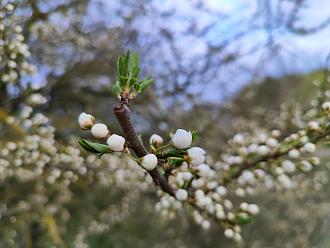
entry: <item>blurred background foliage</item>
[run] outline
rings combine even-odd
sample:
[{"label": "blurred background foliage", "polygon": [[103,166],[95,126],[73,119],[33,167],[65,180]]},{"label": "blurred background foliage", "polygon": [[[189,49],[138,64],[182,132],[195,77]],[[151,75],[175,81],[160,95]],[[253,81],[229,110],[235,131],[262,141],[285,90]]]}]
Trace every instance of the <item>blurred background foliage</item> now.
[{"label": "blurred background foliage", "polygon": [[[298,105],[304,108],[317,93],[313,84],[327,79],[326,49],[317,54],[312,52],[312,58],[323,57],[322,62],[317,66],[306,67],[300,71],[290,71],[290,61],[279,63],[289,57],[295,57],[280,38],[286,35],[303,40],[329,30],[328,24],[330,14],[318,23],[313,23],[303,15],[310,10],[330,9],[329,3],[297,0],[250,1],[255,2],[249,11],[239,18],[240,13],[225,12],[226,1],[212,1],[147,1],[37,0],[17,0],[17,20],[21,25],[32,55],[31,60],[39,70],[33,77],[19,85],[15,91],[1,91],[2,104],[1,109],[11,114],[19,111],[19,103],[23,102],[31,84],[50,101],[38,108],[50,119],[56,130],[56,138],[59,143],[71,141],[72,136],[80,134],[75,120],[81,111],[91,112],[100,120],[110,124],[112,129],[120,131],[112,113],[112,106],[116,100],[111,93],[111,87],[116,78],[116,58],[130,48],[140,53],[145,74],[151,73],[156,81],[152,89],[137,98],[132,108],[136,125],[146,140],[153,133],[164,134],[179,127],[199,131],[198,143],[205,147],[215,160],[219,158],[228,138],[239,131],[262,127],[270,130],[278,127],[276,120],[282,108]],[[134,189],[121,191],[113,185],[102,187],[88,184],[83,177],[80,182],[71,186],[74,197],[64,203],[71,216],[69,222],[63,223],[55,217],[45,215],[44,220],[33,222],[27,228],[33,242],[30,247],[50,247],[54,239],[59,244],[70,244],[89,228],[93,229],[92,216],[112,204],[117,209],[107,223],[109,229],[99,234],[88,235],[87,240],[91,247],[235,247],[234,243],[223,238],[220,227],[214,227],[208,232],[195,225],[186,213],[179,213],[183,217],[164,221],[154,209],[156,196],[150,193],[136,193]],[[330,220],[329,183],[322,187],[314,187],[318,182],[312,183],[305,192],[261,192],[255,196],[261,207],[261,213],[252,224],[245,228],[245,247],[330,247]],[[320,168],[320,175],[328,173],[327,151],[323,151],[324,155],[323,164]],[[228,35],[224,36],[217,28],[220,22],[227,22]],[[262,42],[254,39],[256,30],[264,32]],[[22,186],[16,193],[18,198],[25,194]],[[1,139],[10,139],[10,132],[6,132]],[[9,245],[0,237],[0,246]],[[16,247],[29,247],[19,243]],[[307,64],[306,57],[299,58]],[[279,73],[271,73],[272,68]],[[296,51],[300,54],[309,51]],[[0,223],[1,229],[7,228]],[[278,72],[280,67],[286,70]],[[286,130],[290,130],[289,122]]]}]

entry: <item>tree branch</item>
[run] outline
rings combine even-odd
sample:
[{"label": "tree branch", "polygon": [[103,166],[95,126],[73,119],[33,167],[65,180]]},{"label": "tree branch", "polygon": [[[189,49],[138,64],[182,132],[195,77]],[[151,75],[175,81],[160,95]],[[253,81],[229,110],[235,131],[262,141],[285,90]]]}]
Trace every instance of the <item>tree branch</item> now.
[{"label": "tree branch", "polygon": [[[114,113],[116,117],[119,122],[129,146],[138,157],[140,158],[144,156],[148,153],[146,149],[140,140],[136,132],[131,119],[130,112],[127,102],[123,101],[113,107]],[[160,186],[163,191],[175,197],[174,191],[164,176],[161,175],[156,166],[156,168],[148,172],[152,178],[155,184]]]},{"label": "tree branch", "polygon": [[[298,149],[302,147],[303,147],[304,144],[300,144],[300,145],[293,147],[284,151],[279,151],[269,155],[267,155],[257,159],[257,160],[244,164],[242,166],[235,174],[231,176],[229,180],[224,183],[230,183],[228,182],[232,179],[238,178],[243,172],[244,171],[257,165],[262,162],[268,162],[272,160],[276,159],[280,157],[288,154],[291,149]],[[312,143],[316,143],[318,142],[330,134],[330,129],[329,129],[324,132],[313,138],[311,140]]]}]

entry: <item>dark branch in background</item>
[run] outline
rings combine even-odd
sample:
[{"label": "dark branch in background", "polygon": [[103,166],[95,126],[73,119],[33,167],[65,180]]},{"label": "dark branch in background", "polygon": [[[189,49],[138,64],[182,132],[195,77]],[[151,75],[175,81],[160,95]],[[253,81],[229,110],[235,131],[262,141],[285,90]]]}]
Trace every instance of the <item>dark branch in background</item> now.
[{"label": "dark branch in background", "polygon": [[[129,146],[133,151],[137,157],[141,158],[148,154],[146,149],[139,138],[136,132],[131,119],[130,112],[127,102],[123,101],[113,107],[114,113],[119,122]],[[160,186],[163,191],[171,195],[171,196],[175,196],[174,192],[172,188],[167,181],[165,177],[161,175],[156,166],[156,168],[148,172],[152,178],[155,184]]]}]

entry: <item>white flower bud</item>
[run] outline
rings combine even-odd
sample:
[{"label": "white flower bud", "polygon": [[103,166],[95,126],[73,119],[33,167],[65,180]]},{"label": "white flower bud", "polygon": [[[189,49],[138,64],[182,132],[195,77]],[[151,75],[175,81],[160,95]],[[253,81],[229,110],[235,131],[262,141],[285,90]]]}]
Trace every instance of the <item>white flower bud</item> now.
[{"label": "white flower bud", "polygon": [[306,172],[310,171],[312,168],[312,166],[310,162],[305,160],[301,161],[302,166],[302,170]]},{"label": "white flower bud", "polygon": [[300,155],[299,151],[295,149],[291,150],[290,150],[288,154],[290,156],[288,157],[294,158],[298,158]]},{"label": "white flower bud", "polygon": [[320,127],[318,122],[314,121],[310,121],[307,125],[307,127],[311,130],[316,131],[320,130]]},{"label": "white flower bud", "polygon": [[191,172],[183,172],[182,175],[183,180],[187,181],[191,180],[193,176]]},{"label": "white flower bud", "polygon": [[276,147],[278,145],[278,141],[277,140],[273,138],[269,138],[268,140],[267,138],[266,144],[267,146],[272,147]]},{"label": "white flower bud", "polygon": [[188,150],[188,154],[190,158],[191,162],[190,163],[195,166],[202,164],[205,160],[205,153],[206,153],[202,148],[198,147],[193,147],[189,149]]},{"label": "white flower bud", "polygon": [[244,202],[243,201],[240,205],[240,209],[242,209],[244,211],[248,211],[249,205],[248,203]]},{"label": "white flower bud", "polygon": [[146,155],[142,158],[142,162],[141,163],[142,167],[146,169],[148,171],[152,170],[157,167],[158,160],[156,156],[157,155],[152,154],[148,154]]},{"label": "white flower bud", "polygon": [[307,143],[303,146],[303,150],[306,152],[311,153],[315,152],[316,148],[315,144],[311,143]]},{"label": "white flower bud", "polygon": [[259,155],[267,155],[268,154],[270,150],[267,146],[263,145],[262,145],[260,146],[259,146],[257,151]]},{"label": "white flower bud", "polygon": [[187,191],[183,189],[180,189],[176,191],[175,195],[177,200],[182,201],[186,200],[188,197],[188,193]]},{"label": "white flower bud", "polygon": [[227,193],[227,189],[223,186],[219,186],[216,188],[216,192],[221,196],[225,196]]},{"label": "white flower bud", "polygon": [[277,138],[281,135],[281,131],[277,130],[272,130],[271,133],[272,137]]},{"label": "white flower bud", "polygon": [[199,175],[202,177],[208,177],[210,169],[210,167],[206,164],[200,164],[198,167]]},{"label": "white flower bud", "polygon": [[202,228],[206,230],[208,230],[209,229],[211,225],[210,221],[206,220],[205,219],[202,223]]},{"label": "white flower bud", "polygon": [[234,231],[231,229],[226,229],[224,232],[225,237],[229,238],[233,238],[234,236]]},{"label": "white flower bud", "polygon": [[291,173],[295,171],[295,165],[292,161],[288,160],[284,160],[281,164],[281,166],[284,171],[288,173]]},{"label": "white flower bud", "polygon": [[188,132],[182,129],[178,129],[174,135],[173,134],[172,140],[175,147],[179,149],[184,149],[190,147],[192,142],[192,135],[190,131]]},{"label": "white flower bud", "polygon": [[80,114],[78,118],[78,122],[80,127],[82,128],[80,129],[89,129],[93,126],[95,119],[93,116],[84,112]]},{"label": "white flower bud", "polygon": [[233,138],[233,143],[236,144],[242,144],[244,141],[244,136],[241,134],[240,133],[236,134]]},{"label": "white flower bud", "polygon": [[92,135],[96,138],[103,138],[107,137],[108,133],[109,133],[108,129],[106,125],[101,123],[100,123],[93,125],[91,131]]},{"label": "white flower bud", "polygon": [[151,144],[161,145],[163,142],[163,138],[160,136],[156,134],[154,134],[150,137],[149,142]]},{"label": "white flower bud", "polygon": [[325,101],[322,105],[322,109],[326,111],[330,111],[330,103],[328,100],[326,103]]},{"label": "white flower bud", "polygon": [[247,211],[253,215],[257,215],[259,212],[259,207],[257,205],[253,204],[249,204],[247,210]]},{"label": "white flower bud", "polygon": [[107,144],[112,151],[119,152],[124,150],[125,138],[121,136],[116,134],[112,134],[107,140]]},{"label": "white flower bud", "polygon": [[279,176],[278,179],[278,180],[280,183],[284,188],[289,189],[292,187],[292,182],[291,180],[287,175],[283,174]]}]

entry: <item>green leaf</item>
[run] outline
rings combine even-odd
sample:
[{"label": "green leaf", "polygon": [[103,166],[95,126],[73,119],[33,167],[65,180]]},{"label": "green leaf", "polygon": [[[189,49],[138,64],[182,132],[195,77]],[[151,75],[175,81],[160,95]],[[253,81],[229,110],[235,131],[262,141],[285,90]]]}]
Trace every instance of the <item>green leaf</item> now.
[{"label": "green leaf", "polygon": [[139,57],[138,53],[134,53],[132,57],[132,63],[131,70],[132,78],[137,78],[139,74],[140,70],[140,66]]},{"label": "green leaf", "polygon": [[112,87],[112,91],[116,96],[120,96],[122,90],[120,84],[118,80]]},{"label": "green leaf", "polygon": [[184,161],[185,160],[179,157],[169,157],[168,160],[168,162],[171,166],[176,167],[181,166]]},{"label": "green leaf", "polygon": [[125,57],[124,62],[124,67],[123,65],[124,71],[124,75],[127,76],[128,76],[128,70],[130,62],[130,50],[128,50]]},{"label": "green leaf", "polygon": [[124,58],[121,56],[120,55],[117,61],[117,69],[118,77],[123,76],[124,70]]},{"label": "green leaf", "polygon": [[197,131],[191,131],[192,137],[192,142],[195,142],[197,138]]},{"label": "green leaf", "polygon": [[138,93],[141,93],[142,92],[151,85],[154,81],[153,79],[147,79],[143,80],[139,85],[139,88]]},{"label": "green leaf", "polygon": [[235,218],[235,222],[238,224],[247,224],[251,222],[252,218],[250,215],[244,212],[240,212],[242,213],[238,213]]},{"label": "green leaf", "polygon": [[101,155],[110,151],[109,147],[106,145],[98,143],[88,141],[84,139],[82,139],[78,141],[78,142],[82,148],[86,150],[87,151],[94,153],[99,153]]}]

